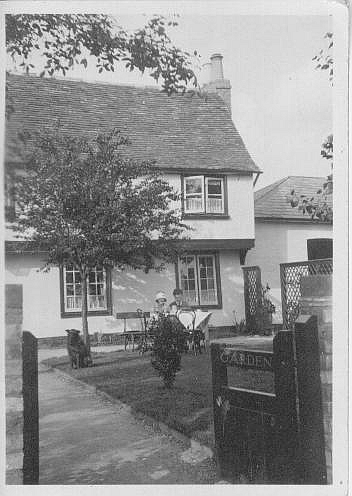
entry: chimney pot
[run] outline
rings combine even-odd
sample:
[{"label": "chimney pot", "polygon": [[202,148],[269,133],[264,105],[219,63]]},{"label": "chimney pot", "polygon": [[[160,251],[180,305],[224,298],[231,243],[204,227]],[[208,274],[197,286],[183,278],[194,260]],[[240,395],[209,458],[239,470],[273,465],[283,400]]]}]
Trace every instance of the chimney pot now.
[{"label": "chimney pot", "polygon": [[223,57],[221,54],[217,53],[213,54],[210,58],[211,62],[211,72],[210,77],[211,75],[211,81],[219,80],[223,80],[224,79],[223,70],[223,66],[222,61]]},{"label": "chimney pot", "polygon": [[231,116],[231,85],[229,80],[224,79],[222,62],[223,56],[217,53],[211,56],[210,59],[211,62],[203,65],[204,73],[208,76],[207,83],[203,84],[203,88],[206,92],[213,93],[217,93],[221,97],[228,109]]}]

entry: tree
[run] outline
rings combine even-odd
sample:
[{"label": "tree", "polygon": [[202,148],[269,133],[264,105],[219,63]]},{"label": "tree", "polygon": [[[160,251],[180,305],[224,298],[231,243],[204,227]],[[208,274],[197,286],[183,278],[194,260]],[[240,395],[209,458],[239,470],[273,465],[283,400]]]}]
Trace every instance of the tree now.
[{"label": "tree", "polygon": [[[185,91],[189,84],[197,85],[196,77],[192,69],[190,54],[174,46],[167,32],[167,28],[178,25],[176,19],[168,20],[160,15],[153,16],[143,27],[132,32],[128,32],[118,25],[113,17],[107,15],[79,14],[6,14],[6,49],[16,66],[28,72],[34,68],[32,55],[36,53],[42,55],[44,63],[40,75],[53,75],[61,72],[64,76],[75,64],[81,64],[86,68],[90,60],[94,60],[99,72],[106,71],[114,71],[116,63],[122,63],[131,71],[137,69],[143,73],[147,71],[157,81],[161,80],[163,90],[168,94]],[[8,116],[13,110],[10,96],[6,103]],[[195,50],[193,56],[199,56]]]},{"label": "tree", "polygon": [[[313,220],[318,220],[331,223],[333,220],[333,211],[330,199],[333,189],[333,173],[328,176],[326,181],[313,197],[308,197],[304,194],[298,196],[294,188],[291,192],[289,200],[292,207],[300,209],[302,213],[310,215]],[[326,47],[321,49],[318,54],[311,59],[317,62],[316,69],[328,71],[331,84],[333,84],[333,58],[332,54],[333,42],[333,33],[327,32],[324,37],[327,43]],[[333,168],[333,136],[331,133],[324,141],[321,146],[321,156],[331,162],[331,171]]]},{"label": "tree", "polygon": [[45,269],[60,265],[72,265],[80,274],[82,293],[82,324],[84,340],[89,349],[87,290],[87,280],[89,273],[97,267],[109,270],[113,267],[149,270],[161,270],[166,262],[175,260],[178,252],[177,241],[186,227],[181,221],[181,214],[170,205],[180,198],[168,183],[157,173],[154,163],[134,161],[126,157],[129,141],[116,130],[97,136],[91,143],[85,137],[75,138],[65,135],[58,129],[24,136],[25,150],[24,170],[15,182],[14,191],[18,207],[17,221],[11,227],[33,244],[47,253]]}]

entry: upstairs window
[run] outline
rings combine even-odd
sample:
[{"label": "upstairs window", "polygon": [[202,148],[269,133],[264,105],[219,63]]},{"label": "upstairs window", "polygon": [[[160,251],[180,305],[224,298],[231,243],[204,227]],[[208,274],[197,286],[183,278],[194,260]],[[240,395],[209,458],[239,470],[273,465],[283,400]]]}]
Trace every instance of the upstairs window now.
[{"label": "upstairs window", "polygon": [[210,215],[225,214],[225,181],[223,177],[217,177],[205,176],[192,176],[184,177],[184,212],[187,214],[208,214]]}]

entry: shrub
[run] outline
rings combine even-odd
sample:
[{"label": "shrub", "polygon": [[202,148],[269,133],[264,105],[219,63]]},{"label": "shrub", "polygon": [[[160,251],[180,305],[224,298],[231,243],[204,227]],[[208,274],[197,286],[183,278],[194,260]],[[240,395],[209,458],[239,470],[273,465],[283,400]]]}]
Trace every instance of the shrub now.
[{"label": "shrub", "polygon": [[151,363],[155,370],[157,370],[159,375],[163,380],[166,388],[171,388],[176,378],[176,374],[181,368],[181,355],[185,348],[185,336],[183,327],[176,317],[172,316],[161,316],[153,322],[151,331],[154,336],[152,348]]}]

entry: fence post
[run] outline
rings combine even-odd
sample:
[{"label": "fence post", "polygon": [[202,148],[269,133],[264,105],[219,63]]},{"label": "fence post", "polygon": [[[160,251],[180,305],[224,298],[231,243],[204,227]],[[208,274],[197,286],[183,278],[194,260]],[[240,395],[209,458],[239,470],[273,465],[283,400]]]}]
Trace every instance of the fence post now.
[{"label": "fence post", "polygon": [[256,330],[260,331],[258,324],[258,315],[260,316],[262,312],[262,292],[261,275],[261,271],[259,266],[249,266],[247,267],[242,267],[244,278],[244,292],[245,306],[246,322],[248,327]]},{"label": "fence post", "polygon": [[37,339],[29,332],[23,330],[22,341],[23,375],[23,470],[23,484],[39,484],[39,416],[38,393],[38,366]]},{"label": "fence post", "polygon": [[273,340],[273,363],[277,412],[277,446],[280,453],[279,457],[282,463],[275,476],[278,482],[295,484],[301,482],[301,473],[298,455],[298,427],[297,394],[293,334],[292,330],[280,330]]},{"label": "fence post", "polygon": [[317,316],[302,315],[295,321],[295,337],[297,364],[298,392],[300,423],[300,443],[301,457],[304,475],[304,482],[307,484],[326,484],[327,480],[324,433],[324,420],[322,404],[322,393],[320,373],[320,359],[318,329],[317,320]]},{"label": "fence post", "polygon": [[222,425],[221,410],[217,403],[217,401],[221,394],[221,389],[223,386],[227,386],[228,382],[226,364],[221,362],[220,358],[223,347],[216,343],[212,343],[211,346],[212,381],[213,395],[214,428],[216,458],[218,470],[221,472],[221,449]]},{"label": "fence post", "polygon": [[281,299],[282,313],[283,325],[284,329],[288,329],[287,308],[287,303],[286,282],[286,273],[285,266],[284,264],[280,264],[280,272],[281,294]]}]

